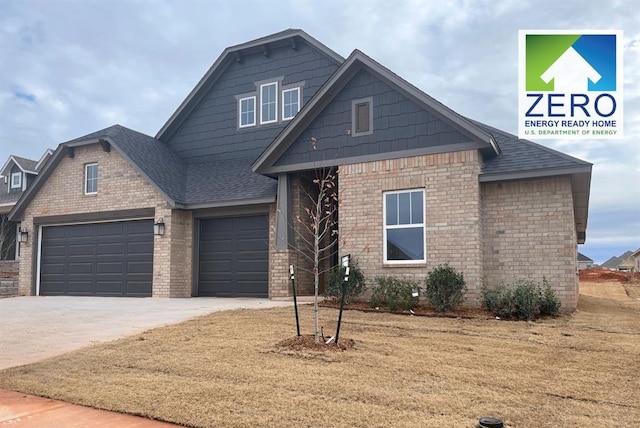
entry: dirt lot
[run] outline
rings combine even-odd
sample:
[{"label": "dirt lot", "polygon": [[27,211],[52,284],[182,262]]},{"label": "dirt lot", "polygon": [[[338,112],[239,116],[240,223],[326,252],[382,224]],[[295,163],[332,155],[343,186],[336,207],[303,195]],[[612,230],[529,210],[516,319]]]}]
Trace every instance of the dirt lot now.
[{"label": "dirt lot", "polygon": [[[68,354],[48,361],[0,372],[0,386],[103,408],[147,416],[191,426],[474,426],[481,416],[498,416],[514,427],[600,426],[635,427],[640,419],[637,360],[640,353],[640,301],[630,298],[618,282],[583,283],[579,310],[571,316],[529,323],[480,319],[442,319],[346,311],[341,336],[355,340],[355,347],[345,352],[296,351],[279,348],[276,343],[295,334],[292,308],[223,312]],[[321,308],[321,325],[334,329],[336,310]],[[312,331],[312,309],[304,306],[301,311],[304,334]]]}]

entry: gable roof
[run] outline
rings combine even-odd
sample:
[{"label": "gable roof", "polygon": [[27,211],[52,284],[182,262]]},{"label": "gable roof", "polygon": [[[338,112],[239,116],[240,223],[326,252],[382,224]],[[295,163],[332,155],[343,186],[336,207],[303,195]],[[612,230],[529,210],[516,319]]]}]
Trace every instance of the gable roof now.
[{"label": "gable roof", "polygon": [[603,263],[602,262],[601,267],[610,268],[615,268],[621,261],[618,257],[614,256],[613,256],[607,260]]},{"label": "gable roof", "polygon": [[639,249],[635,251],[632,255],[632,257],[640,257],[640,247]]},{"label": "gable roof", "polygon": [[578,251],[577,260],[580,262],[592,262],[594,261],[590,258],[579,252]]},{"label": "gable roof", "polygon": [[225,49],[189,94],[158,132],[156,138],[163,141],[167,140],[203,97],[222,75],[225,70],[232,61],[241,61],[242,56],[257,52],[266,52],[270,44],[290,43],[295,49],[295,44],[301,40],[314,47],[338,64],[343,62],[344,58],[300,29],[288,29],[281,32],[229,47]]},{"label": "gable roof", "polygon": [[38,162],[30,159],[21,157],[15,155],[11,155],[5,163],[0,171],[0,175],[4,176],[8,176],[10,172],[10,166],[12,162],[23,172],[33,174],[37,174],[36,170],[36,166]]},{"label": "gable roof", "polygon": [[479,148],[490,151],[496,154],[500,153],[500,149],[492,136],[464,117],[458,114],[411,84],[360,51],[355,49],[336,71],[266,149],[254,163],[252,167],[254,171],[261,173],[268,173],[279,157],[295,140],[306,127],[315,119],[357,72],[364,68],[418,104],[466,135],[473,141],[479,144]]},{"label": "gable roof", "polygon": [[25,209],[56,167],[69,151],[76,147],[94,144],[101,144],[112,147],[164,197],[172,208],[190,209],[203,207],[236,205],[240,200],[244,204],[274,202],[277,184],[276,180],[253,173],[249,167],[252,159],[187,165],[167,146],[155,138],[119,125],[109,127],[60,144],[34,182],[24,193],[24,197],[18,201],[10,215],[11,220],[19,219]]},{"label": "gable roof", "polygon": [[51,149],[47,149],[44,154],[40,158],[35,166],[35,170],[38,172],[43,168],[46,163],[53,153],[54,151]]}]

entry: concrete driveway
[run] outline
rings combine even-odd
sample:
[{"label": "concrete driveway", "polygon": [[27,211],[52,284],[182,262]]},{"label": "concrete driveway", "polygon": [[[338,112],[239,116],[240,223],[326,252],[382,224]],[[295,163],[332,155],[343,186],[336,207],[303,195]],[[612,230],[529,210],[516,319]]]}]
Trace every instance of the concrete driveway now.
[{"label": "concrete driveway", "polygon": [[126,298],[51,296],[52,297],[32,296],[0,299],[0,369],[27,364],[58,355],[93,344],[139,333],[152,328],[180,322],[188,319],[218,311],[245,308],[265,308],[291,305],[291,302],[249,298],[189,298],[179,299],[157,298]]}]

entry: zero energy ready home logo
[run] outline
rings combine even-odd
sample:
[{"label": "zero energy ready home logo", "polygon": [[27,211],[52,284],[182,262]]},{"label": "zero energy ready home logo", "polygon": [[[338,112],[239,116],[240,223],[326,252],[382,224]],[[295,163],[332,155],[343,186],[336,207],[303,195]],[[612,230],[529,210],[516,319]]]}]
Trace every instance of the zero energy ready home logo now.
[{"label": "zero energy ready home logo", "polygon": [[616,30],[519,30],[519,138],[549,139],[554,138],[589,139],[623,138],[622,31]]}]

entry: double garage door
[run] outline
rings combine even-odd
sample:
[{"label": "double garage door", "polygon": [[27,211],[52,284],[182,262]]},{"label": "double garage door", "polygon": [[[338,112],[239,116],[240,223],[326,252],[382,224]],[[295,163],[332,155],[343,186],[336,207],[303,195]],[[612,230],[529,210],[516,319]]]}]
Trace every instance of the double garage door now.
[{"label": "double garage door", "polygon": [[209,219],[200,221],[198,284],[198,296],[255,297],[268,297],[268,221],[266,215],[252,216]]},{"label": "double garage door", "polygon": [[82,295],[105,296],[151,296],[152,291],[154,235],[152,219],[103,223],[54,226],[47,226],[42,228],[40,260],[40,277],[39,290],[41,295]]},{"label": "double garage door", "polygon": [[[103,223],[53,226],[43,226],[41,241],[39,294],[46,295],[145,296],[152,295],[154,235],[152,219]],[[268,221],[266,215],[249,216],[200,220],[197,289],[196,294],[200,296],[249,297],[268,297]]]}]

